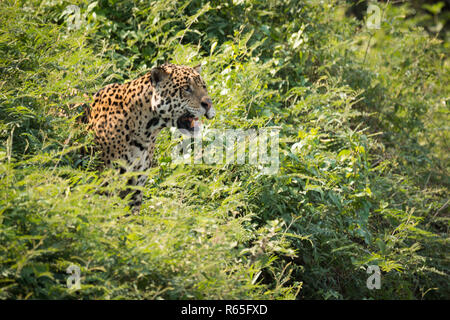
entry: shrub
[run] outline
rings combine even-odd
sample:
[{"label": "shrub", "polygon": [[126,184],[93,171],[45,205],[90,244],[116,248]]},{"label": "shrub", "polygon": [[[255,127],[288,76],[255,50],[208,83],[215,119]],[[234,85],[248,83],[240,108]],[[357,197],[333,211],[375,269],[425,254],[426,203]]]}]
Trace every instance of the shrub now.
[{"label": "shrub", "polygon": [[[380,30],[368,30],[364,22],[348,15],[349,5],[340,1],[173,1],[4,1],[0,3],[0,106],[0,186],[0,297],[10,299],[394,299],[448,299],[448,166],[447,141],[449,64],[446,54],[447,44],[418,27],[410,3],[382,4],[383,20]],[[82,155],[81,151],[93,142],[83,126],[75,121],[80,111],[70,107],[109,83],[135,78],[163,61],[190,65],[203,64],[203,74],[218,113],[215,119],[205,124],[205,129],[260,129],[273,126],[279,129],[279,171],[273,175],[263,175],[258,167],[249,164],[197,165],[174,164],[171,150],[177,142],[166,129],[159,136],[157,150],[158,167],[149,170],[150,179],[144,189],[145,201],[139,216],[125,217],[129,210],[117,193],[125,180],[112,170],[96,171],[96,155]],[[369,290],[366,286],[368,265],[378,265],[382,270],[381,290]],[[77,265],[81,272],[81,289],[68,289],[68,266]]]}]

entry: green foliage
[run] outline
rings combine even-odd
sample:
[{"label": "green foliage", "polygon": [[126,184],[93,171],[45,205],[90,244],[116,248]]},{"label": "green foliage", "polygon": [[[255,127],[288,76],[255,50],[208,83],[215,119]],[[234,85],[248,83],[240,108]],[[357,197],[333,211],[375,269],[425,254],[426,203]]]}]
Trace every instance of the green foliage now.
[{"label": "green foliage", "polygon": [[[449,73],[448,44],[418,26],[428,18],[412,11],[413,5],[379,3],[384,15],[380,30],[367,29],[364,22],[346,15],[349,5],[340,1],[130,1],[110,0],[88,1],[33,1],[0,1],[0,185],[0,297],[4,299],[412,299],[448,299],[449,262],[448,213],[448,113]],[[262,175],[258,168],[249,164],[193,165],[173,164],[171,152],[174,143],[168,130],[159,135],[156,157],[159,165],[149,172],[150,178],[144,190],[144,203],[140,216],[127,216],[129,210],[117,193],[126,180],[114,171],[97,172],[95,155],[86,155],[92,137],[75,120],[80,111],[70,107],[109,83],[133,79],[163,61],[189,65],[203,64],[203,75],[217,110],[216,119],[204,123],[206,129],[254,129],[274,126],[280,129],[280,170],[274,175]],[[366,266],[377,265],[382,269],[381,290],[368,290]],[[81,290],[68,289],[66,269],[72,264],[81,268]],[[434,5],[425,10],[443,10]]]}]

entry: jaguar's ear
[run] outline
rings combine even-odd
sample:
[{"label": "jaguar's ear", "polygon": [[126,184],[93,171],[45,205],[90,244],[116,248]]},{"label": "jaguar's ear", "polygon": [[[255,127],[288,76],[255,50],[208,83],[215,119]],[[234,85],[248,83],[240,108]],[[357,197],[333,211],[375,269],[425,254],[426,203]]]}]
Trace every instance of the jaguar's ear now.
[{"label": "jaguar's ear", "polygon": [[153,86],[155,86],[160,82],[168,77],[168,75],[166,71],[160,67],[156,67],[152,69],[151,70],[151,81]]},{"label": "jaguar's ear", "polygon": [[201,74],[202,65],[200,64],[198,65],[193,68],[197,73]]}]

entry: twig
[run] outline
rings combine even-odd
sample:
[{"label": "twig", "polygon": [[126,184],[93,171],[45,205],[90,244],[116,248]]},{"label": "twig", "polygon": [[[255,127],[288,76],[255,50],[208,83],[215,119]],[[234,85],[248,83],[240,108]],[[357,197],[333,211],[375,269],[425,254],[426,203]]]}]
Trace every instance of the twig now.
[{"label": "twig", "polygon": [[440,208],[439,208],[433,216],[434,219],[439,213],[447,208],[450,200],[447,200],[445,204]]}]

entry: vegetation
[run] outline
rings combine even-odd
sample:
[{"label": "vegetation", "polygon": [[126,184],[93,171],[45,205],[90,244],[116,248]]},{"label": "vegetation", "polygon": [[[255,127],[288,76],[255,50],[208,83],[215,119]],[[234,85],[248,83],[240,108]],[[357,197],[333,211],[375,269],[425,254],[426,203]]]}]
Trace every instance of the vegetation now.
[{"label": "vegetation", "polygon": [[[449,152],[449,47],[443,2],[378,2],[382,16],[380,29],[372,29],[352,14],[346,1],[249,0],[219,1],[191,0],[140,1],[106,0],[5,0],[0,2],[0,241],[0,298],[7,299],[449,299]],[[279,171],[273,175],[262,175],[258,167],[249,164],[199,165],[174,164],[171,151],[176,143],[165,130],[158,139],[157,166],[150,171],[140,216],[130,215],[125,201],[117,197],[124,182],[114,170],[98,172],[96,156],[88,153],[92,138],[76,120],[80,111],[70,107],[110,83],[129,81],[165,61],[193,66],[202,62],[204,78],[218,114],[214,120],[203,123],[206,128],[255,129],[274,126],[279,129]],[[369,290],[366,285],[368,265],[378,265],[381,270],[381,289]],[[81,289],[67,288],[67,269],[72,264],[81,269]]]}]

